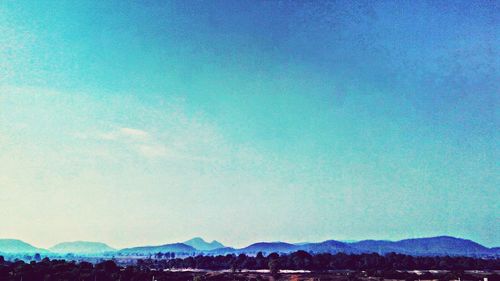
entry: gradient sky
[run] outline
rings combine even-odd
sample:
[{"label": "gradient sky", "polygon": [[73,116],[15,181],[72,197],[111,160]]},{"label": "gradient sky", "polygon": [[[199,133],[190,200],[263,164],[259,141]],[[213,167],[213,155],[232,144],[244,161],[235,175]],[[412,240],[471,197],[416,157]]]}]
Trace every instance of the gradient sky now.
[{"label": "gradient sky", "polygon": [[239,247],[255,241],[319,241],[329,239],[398,239],[446,234],[471,239],[489,246],[500,246],[499,124],[500,8],[498,1],[393,1],[365,2],[333,1],[0,1],[0,237],[19,238],[44,248],[68,240],[102,241],[116,247],[176,242],[199,236]]}]

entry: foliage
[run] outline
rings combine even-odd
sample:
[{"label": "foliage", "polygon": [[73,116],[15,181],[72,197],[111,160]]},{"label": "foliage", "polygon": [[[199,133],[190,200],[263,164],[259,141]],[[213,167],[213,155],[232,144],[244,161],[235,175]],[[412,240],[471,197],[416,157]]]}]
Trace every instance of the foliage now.
[{"label": "foliage", "polygon": [[[466,278],[465,270],[500,270],[500,259],[479,259],[464,257],[415,257],[393,253],[383,256],[376,254],[349,255],[345,254],[319,254],[313,255],[302,250],[288,255],[280,255],[273,253],[266,257],[260,253],[255,256],[237,255],[188,257],[183,259],[178,258],[137,260],[133,265],[117,265],[112,259],[96,263],[83,262],[77,263],[73,261],[44,259],[38,262],[34,260],[29,263],[22,261],[6,261],[0,255],[0,281],[103,281],[180,280],[213,280],[207,275],[165,271],[164,269],[194,268],[212,270],[233,269],[233,273],[245,269],[269,269],[272,276],[277,277],[280,269],[298,269],[309,270],[320,273],[345,275],[350,280],[355,280],[362,274],[381,277],[388,279],[402,279],[406,280],[429,279],[449,280],[461,278],[463,280],[478,280],[482,278]],[[417,269],[443,269],[450,270],[436,277],[429,273],[419,276],[406,270]],[[489,280],[499,280],[499,276],[494,274],[489,276]],[[350,273],[356,271],[356,276]],[[231,273],[232,278],[238,278]]]}]

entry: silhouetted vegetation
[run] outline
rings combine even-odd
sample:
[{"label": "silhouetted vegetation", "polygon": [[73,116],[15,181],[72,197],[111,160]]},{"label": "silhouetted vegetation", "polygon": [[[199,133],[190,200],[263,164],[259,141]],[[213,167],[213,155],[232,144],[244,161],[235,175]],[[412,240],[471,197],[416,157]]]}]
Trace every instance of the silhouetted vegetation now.
[{"label": "silhouetted vegetation", "polygon": [[[438,279],[443,280],[482,280],[481,276],[466,272],[463,270],[500,270],[500,259],[487,260],[463,257],[415,257],[398,254],[390,254],[383,256],[376,254],[362,254],[358,255],[338,254],[320,254],[312,255],[304,251],[300,251],[286,255],[271,254],[266,257],[261,252],[255,256],[237,255],[188,257],[183,259],[177,258],[164,259],[164,255],[159,259],[136,260],[133,264],[110,260],[96,263],[44,259],[38,262],[34,261],[27,263],[23,261],[6,261],[0,255],[0,281],[104,281],[195,280],[249,280],[268,279],[272,276],[276,279],[288,279],[284,274],[280,274],[280,270],[309,270],[314,273],[302,273],[311,275],[315,278],[330,280],[358,280],[371,276],[379,279],[420,280]],[[206,273],[178,272],[173,269],[185,269],[228,270],[217,275]],[[426,272],[420,275],[407,271],[416,269],[426,270],[435,269],[446,270],[438,274]],[[239,273],[244,269],[248,270],[269,269],[269,274],[264,273],[252,276],[247,273]],[[488,281],[500,280],[497,274],[488,274]]]},{"label": "silhouetted vegetation", "polygon": [[190,268],[216,270],[236,268],[237,269],[268,269],[270,261],[275,260],[272,265],[281,269],[298,270],[307,270],[318,271],[347,269],[356,270],[387,270],[391,269],[408,270],[424,269],[427,270],[433,269],[448,270],[464,270],[481,269],[500,270],[500,259],[481,259],[466,257],[416,257],[393,253],[383,256],[376,254],[346,254],[342,253],[334,254],[317,254],[313,255],[304,251],[298,251],[293,253],[280,256],[275,253],[265,257],[260,253],[253,257],[242,254],[237,256],[233,255],[219,256],[202,256],[190,257],[182,259],[178,258],[167,260],[151,260],[151,266],[162,268]]}]

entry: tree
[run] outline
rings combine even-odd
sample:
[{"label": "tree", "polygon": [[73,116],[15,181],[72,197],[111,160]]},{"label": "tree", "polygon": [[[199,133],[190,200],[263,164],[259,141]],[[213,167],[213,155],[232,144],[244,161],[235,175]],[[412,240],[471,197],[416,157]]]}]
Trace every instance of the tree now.
[{"label": "tree", "polygon": [[270,259],[269,263],[268,264],[269,269],[271,274],[275,279],[279,277],[279,271],[280,271],[279,267],[279,263],[278,259]]}]

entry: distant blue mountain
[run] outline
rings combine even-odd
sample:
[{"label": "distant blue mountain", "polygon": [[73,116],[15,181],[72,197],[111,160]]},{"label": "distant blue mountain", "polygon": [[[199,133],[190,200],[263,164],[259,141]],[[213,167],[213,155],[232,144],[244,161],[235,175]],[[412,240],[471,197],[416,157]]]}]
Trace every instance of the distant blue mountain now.
[{"label": "distant blue mountain", "polygon": [[224,248],[219,248],[207,251],[204,251],[205,254],[212,255],[221,255],[234,254],[238,253],[238,250],[234,248],[230,247],[222,247]]},{"label": "distant blue mountain", "polygon": [[500,257],[500,247],[494,247],[489,250],[493,253],[492,254],[496,255]]},{"label": "distant blue mountain", "polygon": [[119,254],[126,254],[135,255],[133,254],[142,255],[150,255],[155,254],[160,252],[163,253],[169,252],[176,253],[193,253],[198,252],[194,247],[181,243],[175,243],[171,244],[168,244],[156,246],[144,246],[128,248],[123,249],[118,251]]},{"label": "distant blue mountain", "polygon": [[199,237],[197,237],[184,242],[182,243],[190,246],[200,251],[209,251],[221,248],[224,248],[225,246],[219,242],[215,240],[209,243]]},{"label": "distant blue mountain", "polygon": [[65,242],[57,244],[49,249],[51,252],[61,254],[76,254],[95,255],[117,251],[104,243],[98,242],[76,241],[74,242]]},{"label": "distant blue mountain", "polygon": [[244,253],[255,254],[259,252],[268,253],[276,252],[279,253],[287,253],[299,250],[301,246],[283,242],[258,242],[260,243],[255,243],[248,246],[244,248],[238,250],[238,252]]},{"label": "distant blue mountain", "polygon": [[289,253],[301,250],[313,253],[371,253],[386,254],[392,252],[416,256],[441,256],[446,255],[455,256],[500,257],[500,247],[488,248],[470,240],[446,236],[406,239],[398,241],[376,240],[366,240],[349,243],[333,240],[329,240],[317,243],[302,243],[292,244],[284,242],[260,242],[238,249],[227,247],[216,241],[209,243],[200,238],[195,238],[182,243],[177,243],[154,246],[142,246],[115,250],[103,243],[93,242],[71,242],[61,243],[48,250],[35,247],[21,240],[9,239],[0,239],[0,254],[17,255],[38,253],[47,255],[72,253],[77,254],[105,254],[134,255],[145,256],[168,252],[177,253],[217,255],[236,254],[242,254],[254,255],[260,252],[264,254],[277,253]]},{"label": "distant blue mountain", "polygon": [[308,252],[319,253],[332,253],[332,254],[341,252],[348,253],[355,253],[359,252],[357,249],[346,243],[334,240],[328,240],[323,242],[317,243],[311,243],[303,244],[299,246],[300,250],[303,250]]},{"label": "distant blue mountain", "polygon": [[0,239],[0,253],[9,254],[26,254],[45,253],[49,252],[45,249],[38,248],[33,246],[32,245],[20,240],[14,239]]},{"label": "distant blue mountain", "polygon": [[467,256],[485,256],[493,253],[495,251],[470,240],[463,239],[447,236],[439,236],[437,237],[408,239],[397,241],[388,241],[366,240],[348,244],[362,252],[373,252],[383,254],[393,252],[411,255],[422,256],[427,255],[431,256],[440,255],[449,255],[456,256],[460,255]]},{"label": "distant blue mountain", "polygon": [[437,237],[408,239],[397,241],[373,240],[366,240],[349,243],[333,240],[329,240],[317,243],[304,243],[292,244],[281,242],[262,242],[256,243],[244,248],[235,250],[239,253],[255,254],[259,252],[268,253],[274,252],[281,253],[287,253],[302,250],[313,253],[374,253],[385,254],[393,252],[417,256],[440,256],[444,255],[457,256],[500,256],[500,250],[497,248],[490,249],[470,240],[463,239],[447,236],[439,236]]},{"label": "distant blue mountain", "polygon": [[349,244],[349,245],[361,252],[367,253],[368,252],[372,252],[382,254],[392,252],[397,252],[401,249],[395,245],[396,242],[384,240],[364,240],[356,242],[350,243]]}]

